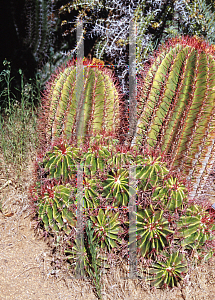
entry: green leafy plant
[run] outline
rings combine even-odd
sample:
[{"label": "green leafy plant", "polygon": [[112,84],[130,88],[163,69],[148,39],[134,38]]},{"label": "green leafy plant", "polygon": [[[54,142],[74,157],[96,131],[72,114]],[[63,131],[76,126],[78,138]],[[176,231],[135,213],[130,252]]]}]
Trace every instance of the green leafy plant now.
[{"label": "green leafy plant", "polygon": [[3,63],[5,69],[0,74],[0,103],[0,148],[7,166],[10,163],[17,172],[15,176],[20,177],[22,172],[29,163],[28,155],[29,151],[33,160],[32,153],[36,152],[38,142],[38,138],[36,130],[37,120],[37,114],[33,99],[39,102],[40,98],[39,92],[35,84],[32,80],[27,84],[24,83],[24,76],[20,68],[18,74],[19,84],[19,88],[16,87],[17,91],[16,95],[11,91],[14,84],[14,77],[11,76],[11,64],[5,59]]},{"label": "green leafy plant", "polygon": [[214,23],[215,19],[214,14],[214,2],[212,1],[198,0],[200,1],[193,1],[189,3],[188,1],[182,1],[185,6],[184,12],[188,15],[189,22],[189,26],[190,27],[186,26],[185,27],[186,34],[194,35],[205,38],[211,42],[214,43],[214,34],[213,36],[214,28]]}]

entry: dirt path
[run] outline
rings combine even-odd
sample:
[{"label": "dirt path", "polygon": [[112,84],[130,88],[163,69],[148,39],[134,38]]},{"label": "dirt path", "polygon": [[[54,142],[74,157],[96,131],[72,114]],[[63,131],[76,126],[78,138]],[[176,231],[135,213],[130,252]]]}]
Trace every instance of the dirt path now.
[{"label": "dirt path", "polygon": [[[0,182],[0,199],[3,213],[0,213],[0,300],[50,300],[61,299],[66,300],[97,299],[93,291],[93,287],[88,280],[79,280],[72,278],[69,272],[64,268],[56,268],[56,254],[52,254],[52,245],[48,245],[44,238],[39,238],[35,233],[33,224],[29,208],[29,200],[27,194],[27,190],[32,181],[32,166],[24,172],[21,182],[19,185],[13,175],[14,171],[9,169],[9,179],[1,165]],[[185,281],[182,286],[171,290],[160,290],[152,291],[143,280],[126,280],[121,278],[126,277],[126,271],[113,265],[110,269],[109,273],[103,276],[103,298],[106,300],[110,299],[119,300],[127,299],[131,300],[136,299],[155,300],[187,299],[206,300],[215,299],[215,257],[210,262],[199,267],[187,274]],[[9,184],[5,187],[2,186],[9,180]]]}]

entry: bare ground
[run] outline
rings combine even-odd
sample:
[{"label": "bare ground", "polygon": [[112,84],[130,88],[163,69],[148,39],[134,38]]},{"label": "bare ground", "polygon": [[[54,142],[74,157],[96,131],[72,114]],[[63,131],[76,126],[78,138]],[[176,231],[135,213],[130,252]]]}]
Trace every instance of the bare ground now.
[{"label": "bare ground", "polygon": [[[20,180],[16,179],[14,170],[7,166],[9,175],[5,172],[5,168],[2,156],[0,156],[0,201],[2,204],[2,212],[0,212],[0,300],[30,300],[36,300],[61,299],[66,300],[97,299],[93,290],[93,287],[89,280],[81,280],[75,279],[67,269],[66,264],[56,268],[56,263],[58,259],[58,253],[53,253],[53,241],[42,238],[35,231],[32,219],[27,191],[32,181],[32,162],[29,160],[29,168],[24,171]],[[125,279],[127,266],[123,264],[112,265],[108,273],[103,275],[102,279],[103,287],[102,291],[103,299],[108,300],[136,299],[151,300],[183,300],[200,299],[210,300],[215,299],[215,256],[210,261],[199,266],[189,272],[184,281],[180,286],[171,290],[151,290],[144,280],[137,280]],[[211,194],[213,198],[213,192],[211,188]]]}]

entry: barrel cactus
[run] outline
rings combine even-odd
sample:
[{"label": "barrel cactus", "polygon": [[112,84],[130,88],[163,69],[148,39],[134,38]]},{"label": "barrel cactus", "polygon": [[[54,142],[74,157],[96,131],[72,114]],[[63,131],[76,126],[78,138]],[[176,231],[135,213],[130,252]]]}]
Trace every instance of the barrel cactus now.
[{"label": "barrel cactus", "polygon": [[[139,263],[143,259],[149,262],[157,262],[150,267],[150,275],[158,274],[150,277],[150,284],[157,286],[165,284],[173,286],[183,277],[182,271],[186,272],[186,259],[190,257],[194,248],[203,259],[214,254],[214,247],[208,248],[214,239],[214,217],[206,212],[204,207],[198,206],[189,203],[187,195],[187,188],[183,185],[179,176],[175,177],[173,173],[168,170],[166,164],[160,156],[142,154],[141,160],[141,150],[132,152],[126,152],[126,147],[118,146],[108,149],[109,142],[103,145],[99,144],[95,148],[82,145],[78,151],[67,143],[56,145],[50,150],[41,164],[42,172],[41,182],[35,186],[34,201],[37,214],[38,223],[44,227],[46,233],[62,238],[60,243],[68,242],[68,248],[64,243],[65,254],[69,254],[66,259],[75,264],[77,270],[79,260],[82,254],[84,270],[88,272],[91,256],[86,245],[87,238],[85,230],[86,222],[90,221],[92,225],[91,237],[95,246],[99,244],[95,254],[98,260],[105,253],[109,254],[103,258],[109,263],[108,258],[116,252],[120,255],[125,255],[127,246],[136,246]],[[64,156],[62,162],[67,161],[68,170],[73,170],[74,174],[64,172],[60,178],[56,178],[54,164],[47,167],[46,157],[52,158],[56,155],[62,155],[62,149]],[[76,229],[79,221],[77,212],[78,206],[78,189],[82,190],[83,208],[83,239],[84,243],[82,248],[77,242],[78,237]],[[71,175],[77,176],[79,168],[72,169],[74,163],[73,158],[79,166],[81,162],[83,172],[82,187]],[[134,194],[136,198],[136,212],[133,211],[136,224],[130,219],[129,213],[130,199]],[[135,186],[130,184],[130,170],[134,165],[138,166],[135,178]],[[158,261],[162,258],[160,254],[163,250],[168,253],[163,263]],[[129,234],[136,236],[135,245],[129,239]],[[180,260],[184,250],[186,254],[185,261]],[[68,160],[71,150],[75,156]],[[64,169],[57,163],[56,168]],[[87,168],[92,165],[94,169]]]},{"label": "barrel cactus", "polygon": [[[165,284],[173,286],[183,277],[183,272],[187,272],[186,261],[182,258],[183,251],[189,258],[191,246],[199,252],[201,247],[206,253],[207,247],[213,240],[212,218],[205,219],[204,208],[192,211],[188,196],[188,189],[182,182],[180,174],[176,175],[168,168],[169,160],[165,161],[165,155],[172,155],[172,165],[192,178],[197,187],[202,182],[204,174],[212,165],[214,158],[212,154],[214,134],[214,91],[215,80],[212,75],[215,68],[212,50],[204,43],[192,38],[174,39],[164,45],[147,71],[138,107],[138,120],[135,134],[131,139],[131,145],[121,143],[118,135],[121,123],[120,98],[117,86],[114,85],[112,75],[99,63],[93,65],[91,60],[85,62],[83,82],[83,96],[78,101],[76,92],[77,74],[74,60],[55,74],[43,99],[44,114],[40,123],[45,127],[42,131],[45,136],[46,146],[41,158],[37,162],[40,168],[40,182],[35,185],[34,207],[36,207],[37,217],[47,233],[63,236],[62,243],[67,239],[72,247],[64,253],[71,254],[70,260],[77,263],[83,250],[85,268],[93,264],[92,261],[104,252],[126,255],[126,245],[136,246],[141,258],[148,262],[165,260],[152,265],[150,275],[157,274],[150,279],[152,285],[159,286]],[[82,212],[84,247],[78,248],[78,231],[74,228],[79,225],[78,208]],[[87,244],[88,237],[98,246],[93,259]],[[136,201],[136,212],[132,211],[136,221],[135,227],[129,215],[134,197]],[[135,237],[135,244],[128,238],[131,232]],[[86,222],[93,224],[84,232]],[[81,203],[77,201],[81,193]],[[83,171],[80,176],[80,165]],[[162,258],[161,251],[166,253]],[[194,242],[196,237],[200,243]],[[209,155],[204,158],[206,151]],[[212,256],[215,249],[211,249]],[[97,269],[96,262],[93,266]],[[201,86],[205,86],[204,92]],[[135,168],[135,172],[129,172]]]},{"label": "barrel cactus", "polygon": [[86,141],[86,137],[98,134],[104,132],[117,132],[120,127],[121,95],[118,86],[110,69],[104,67],[103,63],[92,60],[83,59],[83,73],[78,71],[79,66],[74,59],[64,67],[59,68],[55,75],[54,74],[48,84],[42,100],[43,105],[41,110],[40,127],[39,129],[48,145],[52,144],[59,138],[69,141],[74,140],[80,145],[83,137]]},{"label": "barrel cactus", "polygon": [[39,199],[38,214],[39,218],[44,225],[46,231],[59,232],[62,228],[67,235],[71,232],[71,227],[76,225],[76,220],[75,211],[73,207],[75,201],[74,197],[72,198],[71,196],[73,188],[68,184],[65,186],[61,185],[55,186],[52,184],[46,185],[41,188],[41,192],[39,194]]},{"label": "barrel cactus", "polygon": [[137,216],[137,230],[137,234],[141,236],[140,245],[141,252],[142,256],[149,254],[153,255],[164,249],[167,244],[169,243],[168,238],[173,232],[169,224],[168,220],[163,217],[163,210],[155,211],[151,205],[150,207],[144,210],[138,209]]},{"label": "barrel cactus", "polygon": [[151,283],[154,286],[160,286],[164,285],[172,287],[177,286],[179,281],[181,280],[183,275],[187,272],[187,263],[183,256],[184,255],[179,254],[179,252],[174,252],[170,254],[164,251],[163,256],[164,254],[164,259],[163,261],[159,261],[153,264],[152,268],[149,270]]},{"label": "barrel cactus", "polygon": [[205,243],[205,241],[210,239],[211,235],[211,234],[215,229],[214,218],[214,214],[212,214],[206,211],[201,207],[197,205],[193,205],[186,211],[186,215],[180,218],[180,220],[178,223],[179,231],[183,239],[181,243],[182,246],[185,247],[188,245],[193,245],[195,244],[200,247]]},{"label": "barrel cactus", "polygon": [[170,157],[171,165],[177,170],[183,173],[187,179],[192,181],[192,187],[190,197],[197,195],[203,188],[208,175],[211,169],[215,159],[214,143],[215,139],[215,75],[215,56],[213,48],[205,42],[194,37],[183,37],[168,40],[160,49],[149,66],[145,68],[144,78],[139,99],[137,118],[135,133],[133,137],[129,137],[132,145],[138,146],[146,146],[150,149],[159,149]]},{"label": "barrel cactus", "polygon": [[51,150],[46,153],[43,163],[44,164],[44,168],[50,172],[50,174],[51,178],[55,178],[57,179],[61,178],[64,180],[69,179],[67,178],[72,178],[72,176],[76,170],[77,159],[78,153],[78,149],[64,144],[59,144],[61,145],[55,146]]}]

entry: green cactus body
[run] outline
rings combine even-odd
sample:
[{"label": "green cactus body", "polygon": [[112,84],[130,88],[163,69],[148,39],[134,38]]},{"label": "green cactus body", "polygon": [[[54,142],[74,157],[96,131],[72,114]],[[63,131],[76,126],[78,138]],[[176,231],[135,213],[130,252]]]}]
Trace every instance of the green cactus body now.
[{"label": "green cactus body", "polygon": [[178,282],[182,279],[182,274],[185,274],[187,271],[187,263],[182,254],[179,254],[179,252],[174,252],[170,254],[164,253],[165,260],[154,263],[149,271],[150,275],[154,275],[155,276],[150,276],[149,280],[151,281],[151,285],[155,286],[156,287],[161,287],[162,285],[166,285],[170,287],[172,287],[177,286]]},{"label": "green cactus body", "polygon": [[112,170],[112,174],[108,175],[106,180],[103,183],[103,193],[106,198],[110,203],[111,201],[110,200],[114,201],[114,204],[117,205],[124,206],[128,205],[129,199],[129,175],[127,170],[122,168],[116,171]]},{"label": "green cactus body", "polygon": [[155,190],[153,194],[153,200],[157,200],[160,199],[166,206],[170,211],[174,211],[177,208],[181,208],[184,203],[187,202],[187,191],[185,186],[179,182],[178,182],[177,178],[173,178],[172,175],[170,178],[164,181],[163,186],[158,186]]},{"label": "green cactus body", "polygon": [[132,155],[128,152],[118,152],[110,158],[108,160],[108,165],[112,168],[121,168],[130,165],[132,165],[133,161],[132,162],[133,158]]},{"label": "green cactus body", "polygon": [[140,248],[142,256],[150,255],[150,253],[157,252],[163,249],[168,243],[168,236],[174,232],[169,228],[169,224],[168,220],[163,217],[163,210],[158,211],[154,211],[153,207],[151,206],[144,210],[138,208],[137,217],[137,231],[134,231],[141,237],[140,244]]},{"label": "green cactus body", "polygon": [[[67,255],[67,259],[72,261],[75,265],[75,269],[76,271],[78,267],[80,268],[79,264],[78,264],[82,259],[84,268],[83,271],[81,268],[81,272],[82,276],[86,275],[86,271],[88,275],[92,275],[90,271],[90,268],[92,268],[92,259],[90,260],[86,246],[90,247],[88,246],[90,245],[84,245],[81,248],[80,241],[79,242],[75,239],[72,249],[67,249],[63,252]],[[106,261],[107,259],[105,255],[100,253],[97,248],[97,244],[94,243],[95,251],[94,249],[96,258],[95,260],[97,267],[102,267],[109,268],[109,266],[107,262]],[[71,241],[68,241],[68,244],[71,245]]]},{"label": "green cactus body", "polygon": [[173,167],[187,176],[188,180],[192,179],[192,191],[190,195],[192,197],[201,190],[205,183],[205,181],[215,159],[214,148],[215,132],[214,128],[215,122],[215,57],[211,47],[202,41],[194,38],[183,37],[179,39],[172,39],[163,46],[157,56],[153,64],[149,68],[145,78],[138,108],[138,117],[135,134],[132,141],[132,145],[144,145],[153,149],[157,148],[170,157]]},{"label": "green cactus body", "polygon": [[47,50],[52,44],[51,37],[53,33],[54,28],[53,23],[53,1],[49,0],[30,0],[25,2],[25,10],[27,14],[27,29],[26,34],[24,38],[24,42],[25,46],[29,46],[36,60],[37,61],[41,60],[44,56],[44,52],[47,56]]},{"label": "green cactus body", "polygon": [[[58,74],[52,78],[43,100],[46,112],[43,117],[46,119],[46,136],[47,140],[52,142],[58,137],[63,137],[66,141],[77,139],[79,145],[81,142],[81,137],[98,134],[104,131],[107,132],[118,132],[120,121],[119,111],[120,96],[119,94],[111,72],[100,64],[95,64],[93,65],[91,61],[84,61],[83,72],[83,79],[76,76],[82,76],[81,71],[79,75],[77,73],[75,62],[74,60],[69,62],[66,68],[59,69]],[[78,86],[83,80],[83,89]]]},{"label": "green cactus body", "polygon": [[160,182],[164,177],[164,176],[168,174],[168,171],[163,162],[161,162],[161,157],[154,157],[150,156],[148,157],[144,157],[140,155],[138,155],[136,159],[137,168],[136,169],[136,174],[137,178],[141,180],[142,185],[144,185],[143,189],[145,190],[149,188],[153,187],[160,183]]},{"label": "green cactus body", "polygon": [[43,160],[44,167],[47,171],[48,169],[50,174],[49,176],[56,179],[63,178],[61,179],[66,180],[72,177],[76,172],[76,165],[78,162],[79,157],[77,148],[71,147],[65,144],[60,144],[62,145],[54,146],[52,150],[47,152],[44,161]]},{"label": "green cactus body", "polygon": [[94,151],[91,149],[89,150],[83,158],[81,163],[84,162],[84,173],[87,175],[95,175],[95,173],[101,171],[101,172],[104,171],[105,165],[105,160],[111,155],[109,151],[105,148],[101,149],[96,150],[98,151]]},{"label": "green cactus body", "polygon": [[120,228],[120,222],[118,219],[119,213],[113,214],[114,213],[108,210],[105,210],[105,212],[101,209],[100,208],[96,217],[92,216],[89,218],[92,220],[93,224],[93,228],[95,231],[95,235],[93,239],[93,240],[97,240],[101,244],[101,248],[107,247],[109,249],[117,246],[116,240],[118,240],[118,235]]},{"label": "green cactus body", "polygon": [[202,247],[206,241],[211,239],[212,238],[212,234],[211,233],[215,230],[214,217],[215,216],[212,216],[206,211],[197,205],[192,205],[187,211],[186,216],[182,216],[179,221],[178,224],[179,230],[179,234],[181,239],[181,244],[184,248],[185,247],[189,245],[195,247]]},{"label": "green cactus body", "polygon": [[[76,239],[74,242],[75,242],[72,248],[73,249],[67,249],[63,252],[67,255],[67,260],[68,260],[72,261],[75,265],[75,270],[76,272],[78,268],[81,270],[81,275],[84,276],[86,275],[86,272],[89,273],[90,264],[85,245],[84,244],[81,248],[80,241],[79,243]],[[82,262],[84,268],[82,268],[80,269],[80,263]],[[71,244],[71,242],[68,242],[68,244]]]},{"label": "green cactus body", "polygon": [[97,207],[99,203],[98,201],[99,197],[99,193],[97,192],[96,183],[94,179],[88,179],[86,176],[84,179],[84,207],[93,208]]},{"label": "green cactus body", "polygon": [[57,232],[62,229],[68,234],[69,234],[71,230],[70,227],[76,225],[76,217],[74,212],[70,208],[73,203],[70,198],[71,190],[68,186],[64,186],[60,185],[52,188],[48,188],[43,194],[41,201],[40,201],[38,213],[44,224],[46,231],[49,231],[49,228],[54,231]]}]

